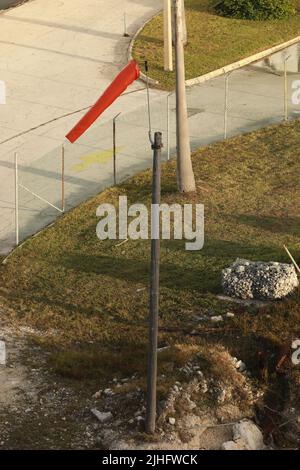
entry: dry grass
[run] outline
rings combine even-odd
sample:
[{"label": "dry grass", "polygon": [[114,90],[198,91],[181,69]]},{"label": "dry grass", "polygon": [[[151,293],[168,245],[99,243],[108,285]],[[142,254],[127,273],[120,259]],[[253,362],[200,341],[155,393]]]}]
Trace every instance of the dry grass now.
[{"label": "dry grass", "polygon": [[[172,348],[161,355],[160,369],[166,376],[162,389],[166,389],[170,382],[176,380],[179,366],[194,353],[194,349],[220,343],[255,369],[258,350],[263,347],[272,353],[282,343],[300,335],[300,315],[299,292],[285,302],[280,302],[259,311],[226,304],[215,297],[220,291],[220,271],[238,257],[260,260],[288,261],[283,245],[288,245],[296,259],[300,259],[300,235],[299,142],[300,121],[276,126],[201,149],[193,155],[193,163],[199,192],[191,197],[177,193],[175,162],[163,165],[163,202],[204,202],[206,213],[206,241],[204,249],[198,252],[185,252],[183,241],[162,241],[161,272],[160,322],[159,346],[168,345]],[[10,315],[15,323],[33,327],[42,331],[38,341],[50,351],[50,362],[57,373],[80,380],[96,379],[104,383],[113,376],[124,377],[137,372],[145,378],[146,354],[148,337],[147,324],[150,244],[146,241],[130,241],[119,247],[112,241],[99,241],[96,236],[96,207],[103,202],[116,202],[119,194],[127,194],[130,202],[150,203],[151,185],[151,171],[145,171],[119,186],[107,190],[67,214],[54,225],[16,251],[5,266],[1,267],[0,295],[3,308],[8,307],[16,313]],[[237,316],[215,327],[209,320],[200,322],[194,316],[221,314],[231,309]]]},{"label": "dry grass", "polygon": [[[288,40],[300,34],[299,18],[300,14],[300,0],[295,0],[298,12],[296,16],[287,20],[253,21],[225,18],[215,14],[213,7],[218,1],[212,0],[185,0],[188,32],[188,43],[185,56],[186,64],[186,78],[190,79],[206,73]],[[148,60],[151,77],[159,81],[159,88],[170,90],[174,88],[175,80],[174,72],[164,72],[163,59],[163,17],[161,13],[147,24],[137,39],[134,48],[134,56],[143,70],[145,60]]]}]

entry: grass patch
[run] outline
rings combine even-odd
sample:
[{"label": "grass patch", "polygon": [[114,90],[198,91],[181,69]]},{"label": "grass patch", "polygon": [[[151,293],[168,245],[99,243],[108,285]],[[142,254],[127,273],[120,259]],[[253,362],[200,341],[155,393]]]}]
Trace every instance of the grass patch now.
[{"label": "grass patch", "polygon": [[[191,79],[219,68],[300,35],[300,0],[295,0],[297,14],[287,20],[252,21],[221,17],[216,14],[213,7],[218,2],[213,0],[185,0],[188,32],[188,43],[185,54],[186,68],[186,79]],[[164,71],[163,32],[163,15],[159,14],[146,25],[138,37],[134,45],[133,56],[138,62],[142,70],[144,69],[144,61],[148,59],[151,77],[159,81],[159,87],[171,91],[175,86],[175,73]]]},{"label": "grass patch", "polygon": [[[168,380],[176,380],[178,369],[197,350],[218,343],[225,345],[233,353],[254,366],[258,349],[264,344],[271,352],[284,342],[300,336],[300,313],[299,292],[285,302],[279,302],[259,311],[226,304],[218,299],[215,294],[220,293],[220,271],[238,257],[259,260],[289,262],[282,244],[288,245],[296,259],[300,259],[300,231],[299,144],[300,121],[295,121],[211,145],[194,153],[193,162],[198,192],[192,196],[179,194],[176,187],[176,166],[174,160],[162,166],[162,202],[184,202],[204,203],[206,212],[205,227],[206,240],[204,250],[197,252],[186,252],[183,241],[163,241],[161,255],[161,281],[159,346],[170,345],[170,352],[161,353],[160,372],[166,374]],[[118,247],[114,241],[99,241],[96,236],[96,209],[102,202],[115,203],[120,195],[127,194],[129,202],[151,203],[151,171],[145,171],[116,187],[107,190],[68,213],[36,238],[30,240],[14,253],[0,271],[0,293],[2,306],[16,313],[10,315],[16,323],[36,328],[43,332],[38,341],[50,351],[50,361],[53,368],[62,375],[80,380],[95,378],[102,382],[137,372],[145,378],[148,331],[147,325],[150,246],[148,241],[130,241]],[[200,322],[194,316],[223,314],[230,309],[237,316],[215,327],[209,320]]]},{"label": "grass patch", "polygon": [[[50,361],[56,372],[65,377],[81,380],[86,379],[95,379],[102,380],[109,376],[116,378],[129,378],[136,374],[140,376],[146,376],[147,350],[143,343],[139,346],[135,347],[135,356],[132,355],[132,350],[129,346],[112,350],[102,350],[97,346],[92,345],[77,348],[70,351],[59,350],[52,355]],[[183,344],[175,344],[172,348],[164,350],[160,353],[158,358],[160,373],[171,376],[174,370],[184,366],[198,351],[196,346]],[[124,357],[130,357],[131,361],[124,361]]]}]

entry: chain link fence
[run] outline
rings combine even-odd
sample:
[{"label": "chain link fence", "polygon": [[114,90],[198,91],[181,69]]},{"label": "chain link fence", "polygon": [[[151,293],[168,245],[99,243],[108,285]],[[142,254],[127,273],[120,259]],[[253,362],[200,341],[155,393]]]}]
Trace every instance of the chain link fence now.
[{"label": "chain link fence", "polygon": [[[63,211],[71,209],[89,197],[114,184],[120,182],[139,171],[151,167],[152,153],[148,135],[149,125],[146,89],[139,91],[139,103],[131,113],[119,106],[115,119],[105,122],[101,119],[75,144],[59,142],[55,149],[51,148],[40,155],[31,155],[30,148],[26,147],[26,135],[22,137],[23,145],[18,144],[18,165],[16,170],[13,142],[9,151],[9,162],[2,165],[3,188],[0,209],[1,214],[0,237],[0,253],[7,254],[13,247],[55,220]],[[296,44],[259,61],[187,89],[190,138],[193,150],[205,145],[264,127],[271,124],[297,118],[300,112],[300,45]],[[163,92],[159,94],[150,90],[151,104],[151,123],[152,131],[162,131],[164,146],[162,157],[165,161],[176,155],[176,100],[175,93]],[[40,149],[51,145],[43,135],[36,135],[35,139],[41,139]]]}]

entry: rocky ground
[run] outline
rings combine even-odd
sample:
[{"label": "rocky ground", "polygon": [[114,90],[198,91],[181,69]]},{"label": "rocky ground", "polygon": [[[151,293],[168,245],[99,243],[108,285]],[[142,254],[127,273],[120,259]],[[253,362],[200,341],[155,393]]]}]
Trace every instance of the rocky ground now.
[{"label": "rocky ground", "polygon": [[[252,449],[262,449],[268,446],[272,448],[272,435],[266,438],[265,429],[258,420],[257,409],[264,410],[264,388],[256,385],[244,363],[230,355],[224,348],[217,348],[215,354],[220,367],[225,373],[221,377],[213,373],[203,373],[197,355],[181,369],[183,379],[170,388],[167,399],[159,403],[159,413],[156,435],[149,437],[144,432],[145,402],[144,393],[138,385],[140,378],[136,375],[112,380],[106,389],[97,390],[95,384],[89,385],[59,379],[47,366],[47,354],[31,342],[31,330],[15,330],[11,327],[1,327],[0,339],[5,341],[7,354],[6,366],[0,366],[0,444],[2,449],[92,449]],[[289,423],[288,429],[281,425],[282,432],[288,432],[293,449],[299,445],[300,427],[299,409],[290,404],[298,399],[296,395],[284,409],[284,421]]]},{"label": "rocky ground", "polygon": [[7,361],[6,366],[0,366],[0,443],[1,449],[46,449],[69,448],[92,448],[96,445],[101,448],[101,442],[97,442],[99,424],[91,416],[89,403],[83,391],[60,380],[56,381],[51,371],[47,370],[45,353],[38,347],[32,345],[30,339],[31,331],[22,330],[15,331],[10,328],[1,327],[0,338],[5,339],[7,355]]}]

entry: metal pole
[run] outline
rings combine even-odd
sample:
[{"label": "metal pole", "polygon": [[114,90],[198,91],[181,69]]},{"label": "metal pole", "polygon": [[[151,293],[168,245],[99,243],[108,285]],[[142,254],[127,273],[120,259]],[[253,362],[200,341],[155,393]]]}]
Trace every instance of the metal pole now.
[{"label": "metal pole", "polygon": [[62,212],[66,211],[65,210],[65,149],[64,144],[62,144],[61,157],[61,197],[62,203],[61,201],[62,207]]},{"label": "metal pole", "polygon": [[173,64],[172,43],[172,21],[171,4],[171,0],[164,0],[164,71],[173,71]]},{"label": "metal pole", "polygon": [[117,178],[116,159],[116,121],[118,117],[121,113],[118,113],[113,119],[113,181],[115,186],[117,183]]},{"label": "metal pole", "polygon": [[224,115],[224,138],[226,141],[227,137],[227,133],[228,119],[228,103],[229,85],[229,75],[231,74],[226,74],[225,79],[225,96]]},{"label": "metal pole", "polygon": [[157,384],[157,355],[158,333],[159,297],[159,271],[160,249],[159,218],[159,206],[161,198],[161,161],[162,133],[156,132],[154,138],[154,144],[152,145],[153,153],[153,172],[152,195],[152,212],[153,210],[151,233],[151,267],[150,290],[150,304],[149,327],[149,340],[148,363],[147,386],[146,432],[154,434],[156,425],[156,406]]},{"label": "metal pole", "polygon": [[15,153],[15,242],[17,247],[19,244],[19,194],[18,187],[19,189],[18,174],[18,155],[19,154]]},{"label": "metal pole", "polygon": [[113,181],[115,186],[117,184],[116,177],[116,122],[114,118],[113,121]]}]

